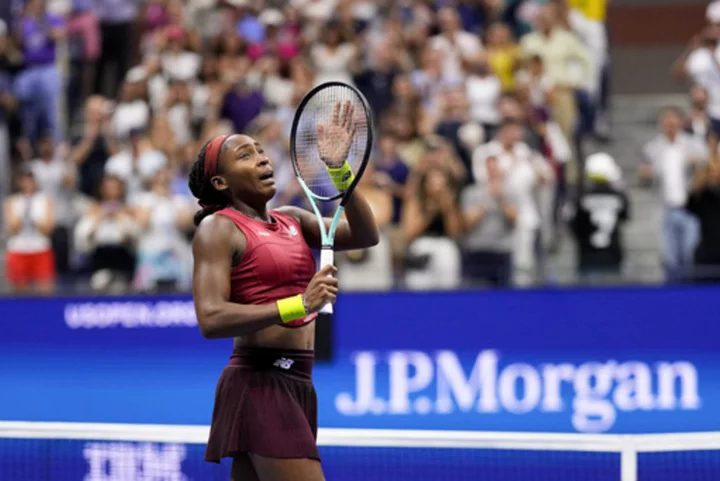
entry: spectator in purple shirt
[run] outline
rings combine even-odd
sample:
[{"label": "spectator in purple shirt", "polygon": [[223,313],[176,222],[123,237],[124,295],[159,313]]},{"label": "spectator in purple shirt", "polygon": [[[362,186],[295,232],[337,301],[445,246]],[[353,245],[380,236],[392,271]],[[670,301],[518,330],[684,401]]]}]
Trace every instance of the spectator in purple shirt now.
[{"label": "spectator in purple shirt", "polygon": [[259,115],[263,108],[264,103],[264,99],[261,93],[247,85],[243,80],[240,80],[229,90],[225,96],[221,113],[221,116],[231,121],[236,132],[243,132],[255,118]]},{"label": "spectator in purple shirt", "polygon": [[47,12],[45,0],[29,0],[20,19],[16,32],[22,49],[25,68],[15,78],[15,93],[21,103],[21,115],[24,135],[33,143],[41,131],[49,131],[57,142],[62,141],[62,133],[58,122],[59,102],[62,90],[62,83],[56,63],[56,42],[65,36],[65,24],[63,19]]}]

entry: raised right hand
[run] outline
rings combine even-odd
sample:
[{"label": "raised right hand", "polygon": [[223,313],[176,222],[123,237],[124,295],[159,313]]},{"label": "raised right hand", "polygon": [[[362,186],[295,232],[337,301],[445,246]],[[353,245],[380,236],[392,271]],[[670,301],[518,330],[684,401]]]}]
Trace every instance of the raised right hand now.
[{"label": "raised right hand", "polygon": [[304,295],[305,306],[308,313],[313,313],[318,311],[328,302],[335,303],[338,292],[338,281],[334,276],[337,272],[337,267],[328,264],[318,271],[313,277],[308,285]]}]

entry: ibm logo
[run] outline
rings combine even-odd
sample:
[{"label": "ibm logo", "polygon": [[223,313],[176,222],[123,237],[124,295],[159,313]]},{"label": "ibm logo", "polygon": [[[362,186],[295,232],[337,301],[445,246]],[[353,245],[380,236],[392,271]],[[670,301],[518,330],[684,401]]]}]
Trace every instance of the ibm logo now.
[{"label": "ibm logo", "polygon": [[186,456],[186,449],[184,445],[178,444],[170,444],[164,445],[148,443],[86,443],[83,453],[89,465],[89,469],[83,481],[188,481],[181,471],[182,462]]}]

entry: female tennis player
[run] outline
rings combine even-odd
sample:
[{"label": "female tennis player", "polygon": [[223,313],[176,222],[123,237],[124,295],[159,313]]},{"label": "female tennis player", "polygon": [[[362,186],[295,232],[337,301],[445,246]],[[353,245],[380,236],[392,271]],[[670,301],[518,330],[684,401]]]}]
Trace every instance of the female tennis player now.
[{"label": "female tennis player", "polygon": [[[323,305],[336,300],[338,289],[335,266],[328,266],[317,272],[311,248],[320,248],[319,224],[311,212],[290,206],[268,211],[267,204],[276,192],[272,164],[257,141],[245,134],[215,137],[201,149],[190,173],[188,185],[203,207],[194,220],[198,226],[193,243],[194,268],[193,295],[200,329],[206,338],[235,338],[233,353],[218,382],[211,428],[205,460],[218,463],[222,457],[233,457],[231,481],[324,481],[316,442],[317,426],[317,400],[311,377],[314,354],[314,321]],[[346,220],[337,229],[335,244],[336,249],[361,249],[376,245],[379,234],[371,208],[359,192],[354,192],[346,205]],[[353,137],[352,112],[346,107],[342,114],[318,130],[318,149],[337,158],[348,153]]]}]

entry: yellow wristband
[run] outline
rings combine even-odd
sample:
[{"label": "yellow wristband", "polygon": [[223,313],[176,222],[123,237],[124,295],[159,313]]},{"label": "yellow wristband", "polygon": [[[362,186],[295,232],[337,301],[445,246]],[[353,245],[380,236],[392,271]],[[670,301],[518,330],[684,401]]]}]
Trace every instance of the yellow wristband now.
[{"label": "yellow wristband", "polygon": [[298,293],[298,295],[278,300],[276,303],[281,318],[284,324],[291,321],[305,317],[307,314],[302,295]]},{"label": "yellow wristband", "polygon": [[339,167],[335,167],[325,166],[333,183],[339,191],[343,192],[348,190],[354,179],[354,175],[350,166],[347,160]]}]

